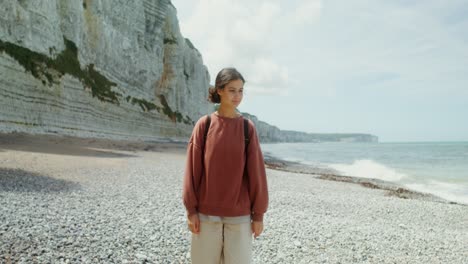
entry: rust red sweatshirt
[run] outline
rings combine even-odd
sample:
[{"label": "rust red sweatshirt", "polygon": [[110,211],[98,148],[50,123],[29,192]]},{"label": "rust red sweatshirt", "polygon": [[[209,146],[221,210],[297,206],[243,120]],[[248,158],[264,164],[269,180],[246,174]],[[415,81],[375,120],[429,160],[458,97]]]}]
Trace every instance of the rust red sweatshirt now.
[{"label": "rust red sweatshirt", "polygon": [[[263,221],[263,216],[268,206],[268,189],[264,161],[257,135],[253,122],[249,120],[249,144],[245,155],[245,149],[243,121],[243,117],[229,118],[212,113],[210,127],[208,131],[205,148],[203,148],[205,127],[207,119],[205,115],[197,121],[188,144],[186,166],[183,187],[183,200],[188,215],[199,212],[207,215],[224,216],[234,216],[251,215],[254,221]],[[246,168],[244,176],[244,164]]]}]

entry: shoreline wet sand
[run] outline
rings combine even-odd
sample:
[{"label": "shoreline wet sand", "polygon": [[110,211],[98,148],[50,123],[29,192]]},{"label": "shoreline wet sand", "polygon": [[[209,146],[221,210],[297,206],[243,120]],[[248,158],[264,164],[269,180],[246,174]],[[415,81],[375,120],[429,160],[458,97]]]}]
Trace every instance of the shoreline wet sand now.
[{"label": "shoreline wet sand", "polygon": [[[18,134],[2,134],[0,138],[0,263],[11,263],[189,263],[190,233],[186,227],[186,217],[181,198],[183,171],[185,167],[185,143],[132,142]],[[282,167],[266,158],[270,200],[269,209],[265,216],[265,229],[263,234],[254,241],[254,263],[466,263],[468,259],[468,207],[410,194],[412,199],[404,199],[387,194],[389,190],[373,186],[379,184],[366,179],[356,185],[345,181],[356,181],[322,172],[322,176],[307,174],[314,171],[290,172],[294,166],[299,171],[300,165]]]},{"label": "shoreline wet sand", "polygon": [[393,196],[405,199],[416,199],[451,204],[457,204],[463,206],[468,206],[467,204],[459,203],[447,200],[432,194],[420,192],[406,188],[398,184],[377,179],[342,175],[338,172],[331,169],[327,169],[315,167],[308,165],[279,159],[269,154],[265,154],[265,163],[266,167],[271,169],[288,172],[305,174],[309,174],[318,179],[356,184],[360,185],[367,188],[384,190],[388,191],[384,194],[387,196]]}]

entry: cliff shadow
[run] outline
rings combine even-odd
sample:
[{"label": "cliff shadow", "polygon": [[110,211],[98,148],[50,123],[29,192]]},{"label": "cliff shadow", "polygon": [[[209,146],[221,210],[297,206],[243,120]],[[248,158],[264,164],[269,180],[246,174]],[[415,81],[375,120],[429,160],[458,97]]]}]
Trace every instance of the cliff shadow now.
[{"label": "cliff shadow", "polygon": [[81,184],[71,181],[53,178],[45,175],[20,169],[0,168],[0,192],[38,192],[47,193],[68,192],[81,189]]},{"label": "cliff shadow", "polygon": [[136,157],[136,155],[125,153],[120,153],[112,150],[126,150],[117,148],[111,143],[107,142],[106,140],[88,139],[61,136],[39,135],[31,135],[22,133],[2,134],[0,132],[0,152],[4,152],[8,150],[31,152],[50,154],[77,156],[99,157],[106,158],[117,158]]}]

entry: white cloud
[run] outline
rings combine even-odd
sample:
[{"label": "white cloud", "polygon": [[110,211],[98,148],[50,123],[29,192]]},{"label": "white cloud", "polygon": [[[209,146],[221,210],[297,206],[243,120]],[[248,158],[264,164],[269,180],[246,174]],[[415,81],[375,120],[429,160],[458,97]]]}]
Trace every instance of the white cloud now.
[{"label": "white cloud", "polygon": [[274,32],[273,27],[275,25],[275,21],[280,15],[280,6],[272,2],[262,2],[261,4],[254,6],[245,6],[246,10],[242,17],[236,18],[233,17],[233,22],[232,37],[236,44],[242,46],[246,46],[249,48],[255,47],[257,49],[261,48]]},{"label": "white cloud", "polygon": [[253,74],[251,76],[249,75],[249,81],[248,85],[254,87],[256,93],[265,94],[277,94],[286,95],[288,90],[289,78],[288,69],[279,65],[273,61],[266,58],[257,58],[252,65],[248,68],[248,72]]},{"label": "white cloud", "polygon": [[299,6],[297,6],[292,19],[295,23],[300,24],[308,24],[314,22],[318,19],[319,19],[321,11],[321,1],[319,0],[306,0],[302,2],[301,2]]},{"label": "white cloud", "polygon": [[298,7],[286,12],[282,9],[280,1],[265,0],[259,1],[242,0],[238,1],[222,0],[199,0],[195,5],[191,13],[180,22],[182,32],[184,36],[190,38],[203,55],[204,62],[209,70],[212,82],[221,68],[234,66],[242,73],[247,80],[246,88],[249,94],[286,94],[289,87],[289,69],[277,61],[272,45],[291,32],[283,32],[286,30],[290,31],[291,27],[283,26],[301,23],[309,23],[317,18],[320,12],[320,0],[299,0]]}]

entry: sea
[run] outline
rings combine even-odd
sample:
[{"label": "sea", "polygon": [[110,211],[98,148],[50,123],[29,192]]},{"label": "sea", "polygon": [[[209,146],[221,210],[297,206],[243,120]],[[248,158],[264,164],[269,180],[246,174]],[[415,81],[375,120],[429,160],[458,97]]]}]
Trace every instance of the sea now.
[{"label": "sea", "polygon": [[468,204],[468,142],[405,142],[345,143],[339,142],[327,143],[281,143],[261,144],[262,152],[283,160],[292,161],[316,167],[335,170],[341,175],[368,178],[373,178],[395,183],[415,191],[432,194],[453,202]]}]

